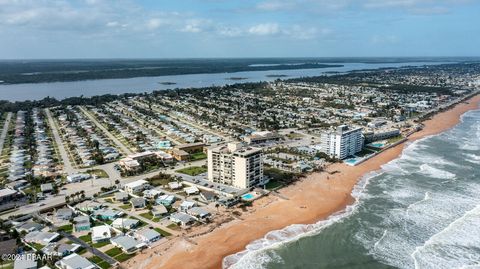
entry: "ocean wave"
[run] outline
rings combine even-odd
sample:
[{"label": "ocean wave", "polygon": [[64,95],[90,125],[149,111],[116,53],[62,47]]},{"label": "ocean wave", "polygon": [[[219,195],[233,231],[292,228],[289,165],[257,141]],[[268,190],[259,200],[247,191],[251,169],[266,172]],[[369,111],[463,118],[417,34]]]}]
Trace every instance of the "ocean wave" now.
[{"label": "ocean wave", "polygon": [[473,154],[469,154],[470,153],[466,154],[463,154],[466,156],[465,160],[472,163],[476,164],[480,164],[480,156]]},{"label": "ocean wave", "polygon": [[455,174],[448,171],[437,168],[434,167],[427,164],[422,164],[420,167],[420,171],[421,173],[430,177],[442,179],[455,179],[456,177],[456,175]]},{"label": "ocean wave", "polygon": [[222,268],[237,269],[251,269],[264,268],[265,265],[273,261],[281,262],[281,258],[273,256],[266,251],[280,247],[288,243],[308,236],[312,236],[317,234],[327,227],[333,224],[343,220],[347,217],[353,214],[358,206],[359,202],[365,194],[364,190],[368,185],[371,178],[378,176],[382,172],[370,172],[364,176],[356,185],[352,191],[352,195],[355,199],[355,203],[349,206],[344,210],[331,216],[325,220],[320,221],[314,224],[302,225],[304,224],[295,224],[288,226],[284,229],[272,231],[266,234],[263,238],[253,241],[247,245],[245,250],[225,257],[222,263]]},{"label": "ocean wave", "polygon": [[414,252],[412,252],[411,257],[413,259],[415,268],[457,268],[467,266],[476,266],[480,265],[480,252],[478,252],[480,237],[480,232],[478,228],[480,224],[480,205],[477,206],[449,224],[446,228],[437,233],[432,236],[421,246],[416,247]]}]

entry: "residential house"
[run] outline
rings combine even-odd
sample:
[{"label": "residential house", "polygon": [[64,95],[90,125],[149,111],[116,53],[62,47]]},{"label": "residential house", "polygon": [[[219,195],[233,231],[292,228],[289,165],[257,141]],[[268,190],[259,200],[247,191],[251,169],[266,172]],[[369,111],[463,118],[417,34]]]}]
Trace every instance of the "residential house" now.
[{"label": "residential house", "polygon": [[200,190],[195,186],[192,186],[184,188],[185,193],[188,195],[194,195],[199,194]]},{"label": "residential house", "polygon": [[115,200],[115,201],[119,202],[123,202],[124,203],[128,201],[129,197],[128,193],[124,192],[119,191],[121,192],[116,192],[114,196]]},{"label": "residential house", "polygon": [[75,205],[75,208],[78,210],[86,212],[92,212],[102,208],[102,204],[99,203],[94,201],[87,200],[85,201],[84,201]]},{"label": "residential house", "polygon": [[131,204],[134,209],[140,209],[145,207],[146,205],[146,200],[144,198],[140,197],[135,197],[137,198],[132,198],[130,201]]},{"label": "residential house", "polygon": [[72,218],[74,214],[73,210],[69,208],[60,208],[62,209],[58,209],[55,214],[56,219],[61,220],[67,221],[71,219],[73,219]]},{"label": "residential house", "polygon": [[52,192],[54,188],[52,183],[44,183],[46,184],[41,184],[40,187],[40,189],[43,193]]},{"label": "residential house", "polygon": [[168,211],[166,207],[163,205],[161,204],[156,206],[151,209],[151,213],[154,217],[159,218],[160,218],[168,213]]},{"label": "residential house", "polygon": [[150,186],[147,180],[138,180],[124,185],[124,189],[127,193],[132,194],[141,192],[144,190],[149,188]]},{"label": "residential house", "polygon": [[146,228],[148,229],[143,229],[136,232],[135,234],[138,239],[145,243],[152,243],[161,239],[161,234],[156,231],[152,229]]},{"label": "residential house", "polygon": [[172,181],[174,182],[170,182],[169,181],[168,186],[171,190],[175,190],[180,189],[183,187],[182,184],[178,183],[180,182]]},{"label": "residential house", "polygon": [[169,216],[170,220],[180,226],[185,227],[195,222],[195,219],[189,215],[182,212],[178,212],[171,215]]},{"label": "residential house", "polygon": [[124,215],[124,213],[120,211],[114,210],[107,208],[100,208],[102,209],[95,210],[93,213],[94,216],[100,219],[105,220],[113,220]]},{"label": "residential house", "polygon": [[215,201],[215,200],[217,196],[214,192],[208,191],[201,191],[200,193],[200,197],[204,200],[208,202],[212,202]]},{"label": "residential house", "polygon": [[85,231],[89,231],[91,227],[90,221],[90,217],[88,216],[80,215],[82,216],[75,217],[74,220],[74,229],[76,232]]},{"label": "residential house", "polygon": [[96,226],[92,228],[92,233],[91,238],[93,243],[95,243],[109,240],[111,237],[111,233],[110,229],[107,225],[104,225],[100,226]]},{"label": "residential house", "polygon": [[187,213],[192,216],[198,219],[204,219],[202,220],[208,219],[211,215],[211,214],[206,208],[202,207],[192,207],[194,208],[187,209]]},{"label": "residential house", "polygon": [[42,252],[47,255],[59,256],[61,257],[69,255],[79,250],[81,246],[78,244],[63,244],[51,243],[43,248],[42,247]]},{"label": "residential house", "polygon": [[28,232],[39,231],[44,227],[43,225],[32,221],[28,221],[28,222],[18,224],[15,230],[20,233],[25,232],[30,233]]},{"label": "residential house", "polygon": [[98,267],[91,262],[85,258],[75,253],[72,254],[62,259],[56,263],[55,264],[57,268],[62,269],[97,269]]},{"label": "residential house", "polygon": [[196,206],[196,202],[190,201],[186,201],[186,200],[182,202],[179,207],[179,211],[186,212],[186,210],[187,210]]},{"label": "residential house", "polygon": [[156,204],[161,205],[159,204],[166,206],[170,206],[174,203],[176,199],[175,196],[171,195],[161,195],[163,196],[159,196],[156,200]]},{"label": "residential house", "polygon": [[67,181],[70,183],[79,182],[90,178],[91,177],[90,174],[85,174],[79,173],[81,174],[74,174],[67,176]]},{"label": "residential house", "polygon": [[139,224],[139,220],[134,219],[122,218],[116,218],[112,223],[112,227],[119,229],[132,229],[138,226]]},{"label": "residential house", "polygon": [[121,249],[126,253],[130,254],[135,252],[139,249],[146,246],[144,243],[139,241],[132,237],[121,235],[111,239],[111,243]]},{"label": "residential house", "polygon": [[155,199],[158,195],[162,194],[160,193],[162,192],[154,189],[150,189],[148,190],[144,190],[143,193],[143,197],[147,199]]},{"label": "residential house", "polygon": [[31,243],[35,243],[43,245],[46,245],[60,237],[61,236],[57,233],[46,232],[40,231],[32,231],[24,236],[25,243],[26,242]]}]

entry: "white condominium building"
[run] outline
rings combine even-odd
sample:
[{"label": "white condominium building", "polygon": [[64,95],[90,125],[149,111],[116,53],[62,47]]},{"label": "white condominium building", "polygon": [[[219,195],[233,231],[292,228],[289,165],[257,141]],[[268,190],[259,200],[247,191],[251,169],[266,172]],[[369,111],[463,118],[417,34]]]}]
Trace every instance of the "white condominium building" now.
[{"label": "white condominium building", "polygon": [[322,151],[332,157],[343,159],[349,156],[361,151],[363,147],[364,141],[362,134],[362,128],[349,129],[347,125],[342,125],[337,127],[336,131],[322,132],[321,137]]},{"label": "white condominium building", "polygon": [[244,147],[239,143],[229,143],[226,145],[208,149],[208,180],[213,182],[220,183],[243,189],[252,187],[259,184],[263,184],[263,158],[262,148]]}]

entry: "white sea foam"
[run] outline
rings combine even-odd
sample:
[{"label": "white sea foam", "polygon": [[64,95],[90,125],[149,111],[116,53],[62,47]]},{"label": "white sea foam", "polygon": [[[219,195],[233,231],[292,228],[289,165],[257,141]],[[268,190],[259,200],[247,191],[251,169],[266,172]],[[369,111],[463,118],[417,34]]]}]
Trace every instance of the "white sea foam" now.
[{"label": "white sea foam", "polygon": [[427,164],[422,164],[420,167],[420,169],[421,173],[426,175],[430,177],[442,179],[453,179],[457,176],[455,174],[447,171],[436,168]]},{"label": "white sea foam", "polygon": [[[420,184],[414,176],[409,176],[420,167],[420,173],[430,178],[446,179],[449,183],[458,176],[448,170],[449,166],[460,166],[448,160],[430,153],[432,145],[422,142],[437,135],[433,135],[416,141],[407,145],[399,158],[382,166],[382,171],[386,176],[378,178],[374,187],[380,188],[380,193],[375,194],[363,192],[371,178],[378,175],[373,173],[364,177],[354,189],[353,196],[357,198],[355,203],[344,211],[325,220],[312,225],[291,225],[281,230],[268,233],[265,237],[249,244],[244,251],[226,257],[223,262],[223,268],[262,268],[267,264],[274,261],[278,263],[282,262],[281,258],[275,253],[275,249],[300,238],[317,234],[330,225],[347,220],[349,216],[356,212],[363,212],[363,208],[358,205],[371,199],[382,201],[394,201],[399,203],[389,204],[394,207],[387,211],[369,212],[373,216],[380,217],[380,223],[369,223],[367,219],[356,232],[354,236],[369,252],[376,259],[390,265],[400,268],[413,268],[414,262],[410,255],[416,251],[416,259],[422,263],[442,255],[446,252],[445,259],[451,259],[447,264],[452,265],[456,257],[460,257],[460,262],[449,268],[458,268],[462,265],[472,269],[475,264],[471,261],[478,258],[467,250],[463,252],[460,243],[458,248],[444,249],[438,253],[434,251],[440,243],[445,245],[454,236],[458,236],[457,241],[462,242],[464,235],[451,232],[459,229],[448,228],[452,222],[462,224],[462,214],[471,209],[473,205],[480,203],[480,184],[462,183],[460,173],[454,189],[435,188],[428,184]],[[475,132],[469,132],[464,142],[452,139],[460,147],[465,141],[476,142]],[[480,234],[480,222],[466,230],[464,225],[461,230],[468,231],[475,234],[473,238]],[[465,135],[463,130],[453,129],[452,138]],[[478,161],[477,155],[467,156],[471,160]],[[467,213],[468,216],[475,216],[479,219],[477,215]],[[432,266],[425,266],[419,268],[432,268]],[[479,238],[476,242],[478,248]],[[480,130],[477,124],[477,132]],[[416,250],[419,245],[423,246]]]},{"label": "white sea foam", "polygon": [[480,254],[477,250],[479,246],[480,238],[480,231],[478,228],[480,225],[480,205],[467,212],[462,216],[452,222],[444,229],[430,237],[422,246],[417,247],[411,255],[414,262],[415,268],[458,268],[464,266],[479,266]]},{"label": "white sea foam", "polygon": [[305,225],[297,224],[291,225],[281,230],[272,231],[266,234],[263,238],[253,241],[247,245],[245,250],[228,256],[223,259],[222,268],[238,269],[251,269],[262,268],[268,263],[274,261],[281,262],[281,258],[277,256],[272,257],[271,251],[267,253],[268,250],[272,250],[285,244],[301,238],[314,235],[320,232],[327,227],[342,220],[355,212],[360,200],[364,194],[364,190],[367,186],[371,178],[380,175],[376,172],[372,172],[367,174],[357,183],[352,192],[352,196],[357,200],[354,204],[349,206],[343,211],[329,217],[328,219],[320,221],[314,224]]},{"label": "white sea foam", "polygon": [[480,164],[480,156],[473,154],[463,154],[466,156],[465,160],[472,163],[479,164]]}]

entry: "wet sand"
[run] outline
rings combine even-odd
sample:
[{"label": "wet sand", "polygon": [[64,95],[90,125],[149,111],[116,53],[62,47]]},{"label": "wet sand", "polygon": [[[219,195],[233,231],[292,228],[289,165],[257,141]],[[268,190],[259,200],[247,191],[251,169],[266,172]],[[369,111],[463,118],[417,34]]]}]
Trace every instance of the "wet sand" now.
[{"label": "wet sand", "polygon": [[[223,257],[244,250],[245,246],[251,242],[262,237],[270,231],[281,229],[292,224],[307,224],[314,223],[346,208],[346,206],[354,202],[351,192],[356,184],[363,175],[380,169],[382,165],[398,157],[401,153],[406,144],[404,143],[387,150],[359,165],[354,167],[343,164],[333,164],[326,169],[330,172],[339,171],[333,175],[326,172],[312,174],[293,185],[280,190],[280,194],[289,200],[275,197],[274,201],[266,203],[259,200],[254,203],[254,212],[248,213],[242,215],[243,220],[235,220],[228,223],[207,234],[194,238],[195,245],[180,238],[175,238],[176,242],[166,251],[161,255],[152,255],[152,249],[145,254],[140,254],[127,262],[125,267],[140,268],[203,268],[221,268]],[[468,100],[447,111],[437,114],[430,120],[424,122],[424,129],[411,135],[407,142],[408,143],[427,136],[437,134],[453,127],[460,121],[460,116],[467,111],[477,109],[480,103],[480,94]]]}]

